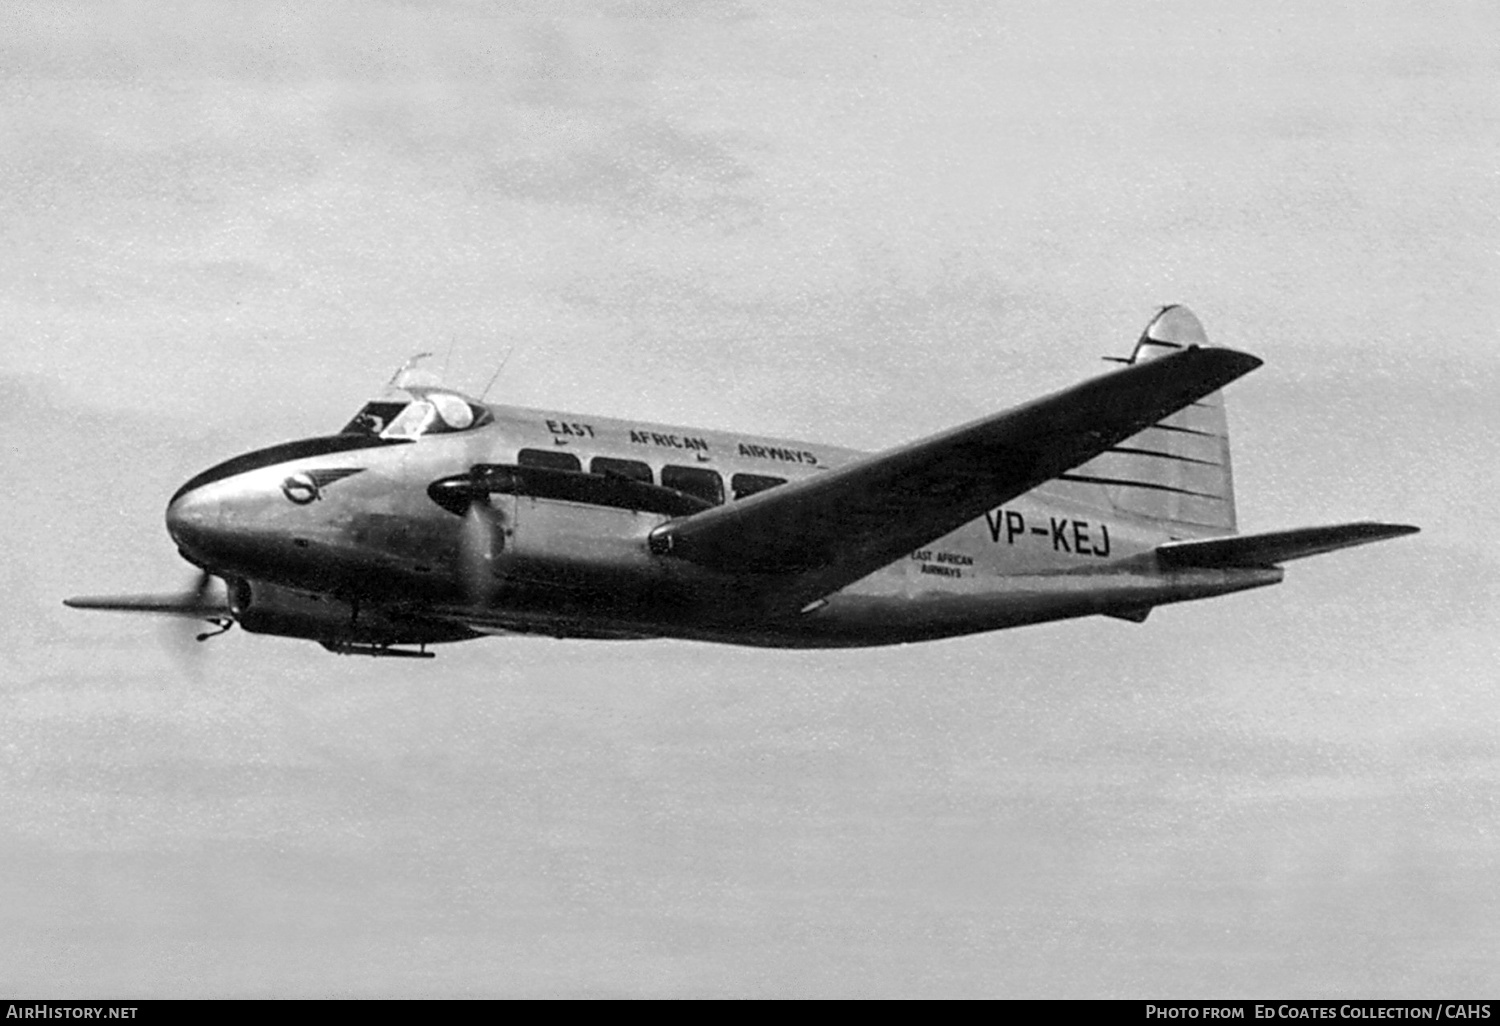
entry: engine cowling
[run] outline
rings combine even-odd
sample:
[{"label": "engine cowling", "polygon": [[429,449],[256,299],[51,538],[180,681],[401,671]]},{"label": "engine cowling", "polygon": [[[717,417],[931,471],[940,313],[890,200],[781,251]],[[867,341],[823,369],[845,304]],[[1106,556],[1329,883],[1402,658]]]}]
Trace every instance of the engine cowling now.
[{"label": "engine cowling", "polygon": [[423,619],[406,612],[397,613],[379,604],[356,603],[336,596],[298,591],[260,581],[236,579],[228,584],[229,609],[241,627],[249,633],[308,639],[335,646],[362,645],[427,644],[471,639],[480,635],[462,627]]}]

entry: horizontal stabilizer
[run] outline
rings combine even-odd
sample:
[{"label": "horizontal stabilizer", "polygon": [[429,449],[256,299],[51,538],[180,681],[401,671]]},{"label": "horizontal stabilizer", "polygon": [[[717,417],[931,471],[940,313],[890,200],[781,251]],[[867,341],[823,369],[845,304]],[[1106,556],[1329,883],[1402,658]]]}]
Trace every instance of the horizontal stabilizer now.
[{"label": "horizontal stabilizer", "polygon": [[70,608],[180,616],[197,618],[223,616],[228,612],[227,604],[221,599],[189,593],[183,594],[118,596],[80,596],[64,600],[64,604]]},{"label": "horizontal stabilizer", "polygon": [[1170,542],[1156,548],[1157,561],[1164,569],[1265,567],[1341,549],[1416,533],[1420,528],[1407,525],[1361,522],[1339,525],[1306,528],[1202,540]]}]

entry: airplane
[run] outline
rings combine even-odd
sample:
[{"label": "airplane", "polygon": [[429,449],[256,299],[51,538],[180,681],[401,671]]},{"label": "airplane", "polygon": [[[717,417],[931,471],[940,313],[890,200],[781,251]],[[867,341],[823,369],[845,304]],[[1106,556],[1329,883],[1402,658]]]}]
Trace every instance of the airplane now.
[{"label": "airplane", "polygon": [[515,633],[612,640],[670,638],[763,647],[832,648],[910,643],[1098,614],[1140,624],[1156,607],[1280,583],[1287,561],[1413,533],[1415,526],[1363,522],[1239,535],[1222,389],[1263,362],[1245,352],[1210,346],[1199,320],[1183,305],[1162,307],[1117,369],[1011,409],[875,454],[809,442],[488,404],[414,374],[411,362],[337,434],[297,440],[237,456],[193,476],[169,499],[165,525],[181,556],[201,570],[196,586],[181,594],[70,598],[68,607],[197,617],[216,626],[198,641],[240,625],[246,632],[309,639],[338,654],[431,658],[430,645]]}]

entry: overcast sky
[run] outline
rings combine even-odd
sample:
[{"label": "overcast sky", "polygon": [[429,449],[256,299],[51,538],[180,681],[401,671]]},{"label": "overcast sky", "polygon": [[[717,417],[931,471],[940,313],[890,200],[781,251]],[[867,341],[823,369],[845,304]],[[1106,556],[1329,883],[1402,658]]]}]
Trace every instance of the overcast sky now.
[{"label": "overcast sky", "polygon": [[[10,4],[0,15],[0,393],[7,535],[0,595],[0,991],[40,995],[1474,995],[1500,984],[1500,642],[1496,642],[1500,264],[1499,14],[1493,3],[581,4]],[[1157,611],[1144,626],[1090,620],[867,653],[772,653],[675,643],[473,642],[423,665],[338,659],[307,643],[232,634],[209,643],[196,675],[177,667],[149,621],[62,610],[66,594],[171,590],[192,579],[161,526],[166,497],[198,469],[250,448],[336,429],[413,351],[435,350],[454,384],[478,391],[514,345],[492,400],[882,448],[1101,372],[1100,355],[1125,353],[1159,303],[1191,305],[1214,339],[1267,360],[1229,393],[1239,515],[1245,531],[1368,518],[1421,524],[1421,536],[1291,566],[1283,587]]]}]

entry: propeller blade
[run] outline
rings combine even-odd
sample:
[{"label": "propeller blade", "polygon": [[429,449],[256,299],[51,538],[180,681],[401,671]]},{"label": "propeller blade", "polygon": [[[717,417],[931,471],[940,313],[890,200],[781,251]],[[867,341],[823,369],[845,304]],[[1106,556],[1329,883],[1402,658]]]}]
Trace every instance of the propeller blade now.
[{"label": "propeller blade", "polygon": [[214,576],[205,569],[199,574],[191,593],[194,599],[200,604],[205,601],[213,586]]},{"label": "propeller blade", "polygon": [[489,503],[487,496],[480,495],[472,498],[464,515],[461,529],[459,550],[460,574],[466,598],[471,605],[488,606],[493,599],[496,588],[494,561],[503,542],[499,536],[500,526],[497,515]]},{"label": "propeller blade", "polygon": [[[201,658],[203,647],[199,643],[223,630],[202,631],[205,622],[232,623],[226,608],[221,620],[175,618],[162,624],[160,636],[163,647],[186,673],[195,678],[201,677]],[[217,604],[210,601],[215,588],[215,576],[204,570],[181,595],[180,601],[183,606],[208,609]]]}]

